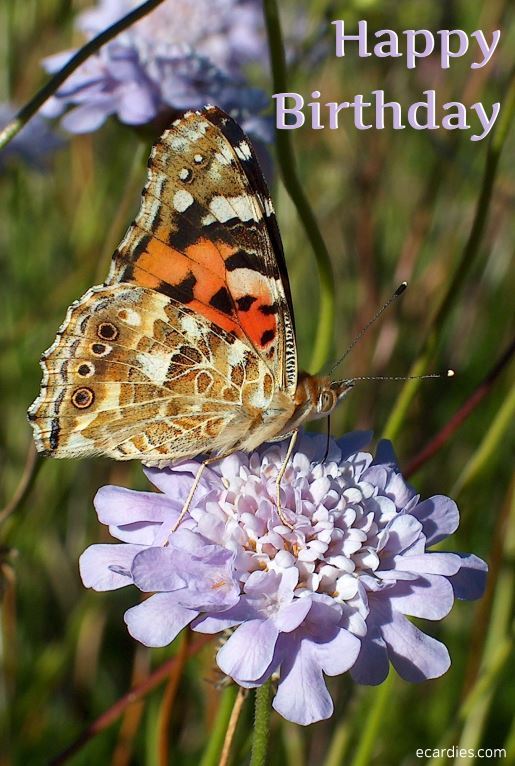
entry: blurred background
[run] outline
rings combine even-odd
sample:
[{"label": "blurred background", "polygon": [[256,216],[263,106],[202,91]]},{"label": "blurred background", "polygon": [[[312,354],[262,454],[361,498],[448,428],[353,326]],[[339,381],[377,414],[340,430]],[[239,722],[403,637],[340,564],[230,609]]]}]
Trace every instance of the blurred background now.
[{"label": "blurred background", "polygon": [[[122,614],[139,596],[129,589],[103,594],[85,591],[78,574],[77,558],[89,544],[109,539],[94,514],[92,498],[106,482],[147,489],[140,466],[99,460],[57,461],[35,459],[26,412],[40,386],[39,356],[51,343],[70,303],[106,275],[111,255],[137,209],[149,150],[169,112],[160,104],[136,125],[120,113],[61,124],[59,116],[37,120],[0,156],[1,460],[0,563],[1,624],[0,665],[0,765],[46,763],[70,745],[91,723],[177,651],[175,646],[153,651],[137,645],[126,632]],[[467,131],[356,131],[348,114],[338,130],[313,131],[307,126],[291,133],[300,178],[329,251],[335,275],[336,313],[331,363],[402,279],[410,282],[409,290],[346,359],[342,375],[407,375],[425,349],[428,371],[455,369],[455,377],[407,388],[401,383],[365,383],[357,387],[330,421],[334,435],[362,427],[392,438],[404,469],[467,402],[510,345],[513,336],[515,159],[514,130],[489,150],[489,141],[471,142]],[[490,563],[488,594],[479,603],[458,603],[444,622],[423,625],[449,647],[453,665],[445,677],[415,687],[395,678],[390,704],[377,707],[378,689],[354,686],[347,678],[328,679],[336,710],[332,719],[304,729],[274,717],[270,763],[293,765],[463,763],[459,758],[416,759],[417,747],[503,747],[515,763],[513,627],[515,533],[512,472],[514,396],[506,364],[468,418],[410,479],[423,496],[448,493],[459,502],[462,524],[447,548],[474,552]],[[309,98],[312,90],[322,90],[322,100],[344,100],[379,89],[407,107],[431,87],[441,101],[500,103],[506,125],[515,43],[514,6],[507,0],[396,0],[349,0],[342,2],[281,0],[280,7],[289,61],[288,88]],[[182,78],[181,102],[162,95],[171,111],[219,96],[223,106],[234,109],[265,151],[292,285],[301,366],[309,367],[318,318],[316,263],[304,229],[277,171],[270,121],[273,87],[266,55],[266,36],[258,3],[248,2],[237,32],[240,47],[253,50],[244,63],[215,60],[224,83],[187,71]],[[47,57],[80,46],[91,33],[82,13],[91,7],[114,13],[113,5],[64,0],[0,0],[0,120],[4,122],[48,79],[41,62]],[[435,55],[408,73],[402,59],[358,59],[353,46],[344,59],[335,59],[332,19],[343,18],[349,27],[366,17],[370,30],[416,28],[503,31],[494,59],[482,70],[470,70],[470,53],[443,72]],[[180,681],[180,701],[170,714],[169,763],[198,764],[226,693],[213,669],[214,641],[188,662]],[[69,763],[161,764],[157,742],[164,688],[161,684],[84,744]],[[191,3],[165,0],[179,26],[170,32],[199,53],[200,68],[217,54],[205,42],[216,26],[215,12],[200,30]],[[237,733],[233,763],[247,763],[252,707],[247,701]],[[370,710],[380,711],[372,745],[363,750],[363,731],[370,732]],[[247,101],[240,104],[230,87],[233,80],[249,88]],[[70,108],[64,96],[51,114]],[[119,1],[122,14],[135,4]]]}]

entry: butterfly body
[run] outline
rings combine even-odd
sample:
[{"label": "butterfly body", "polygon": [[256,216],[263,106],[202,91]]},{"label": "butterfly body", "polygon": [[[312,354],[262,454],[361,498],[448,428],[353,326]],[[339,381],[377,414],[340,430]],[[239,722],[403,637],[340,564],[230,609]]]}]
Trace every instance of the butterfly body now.
[{"label": "butterfly body", "polygon": [[188,112],[167,131],[152,151],[141,209],[114,255],[107,283],[92,288],[71,306],[55,341],[42,357],[43,380],[41,393],[28,411],[38,450],[55,457],[105,455],[118,460],[139,459],[152,466],[208,453],[220,456],[238,448],[248,452],[266,441],[283,438],[305,421],[329,411],[350,387],[313,376],[298,374],[291,299],[280,237],[267,189],[249,141],[232,119],[213,106],[199,112]]}]

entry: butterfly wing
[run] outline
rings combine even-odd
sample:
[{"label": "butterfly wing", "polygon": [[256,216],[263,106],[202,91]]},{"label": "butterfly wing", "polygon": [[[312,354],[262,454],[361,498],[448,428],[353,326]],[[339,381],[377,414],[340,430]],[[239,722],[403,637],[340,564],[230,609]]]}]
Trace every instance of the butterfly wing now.
[{"label": "butterfly wing", "polygon": [[[167,131],[152,151],[141,209],[116,252],[106,284],[91,289],[71,307],[52,347],[42,357],[44,376],[41,394],[29,410],[38,449],[59,458],[103,454],[118,459],[138,458],[151,465],[208,451],[221,453],[237,446],[248,448],[276,435],[290,416],[297,379],[297,364],[290,296],[281,243],[267,189],[251,146],[235,122],[215,107],[187,114]],[[272,421],[265,425],[262,418],[273,401]]]},{"label": "butterfly wing", "polygon": [[151,466],[213,450],[224,452],[232,447],[234,439],[249,427],[248,413],[253,409],[265,410],[274,396],[274,383],[271,373],[258,356],[236,337],[170,298],[151,289],[120,284],[110,287],[94,287],[72,307],[53,345],[44,355],[42,392],[29,411],[38,449],[56,457],[74,457],[101,454],[120,460],[138,458]]},{"label": "butterfly wing", "polygon": [[140,210],[115,254],[107,283],[130,282],[150,287],[171,297],[249,343],[272,372],[277,386],[293,396],[297,382],[297,360],[290,291],[281,240],[268,190],[251,144],[237,123],[216,107],[208,107],[201,112],[189,112],[165,132],[151,152],[148,175]]}]

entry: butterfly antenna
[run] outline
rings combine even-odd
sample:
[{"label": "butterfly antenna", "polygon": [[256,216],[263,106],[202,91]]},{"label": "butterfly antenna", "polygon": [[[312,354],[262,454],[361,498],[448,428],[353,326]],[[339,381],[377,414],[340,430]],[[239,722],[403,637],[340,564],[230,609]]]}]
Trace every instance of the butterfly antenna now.
[{"label": "butterfly antenna", "polygon": [[361,376],[341,381],[352,386],[355,382],[364,381],[397,381],[420,380],[428,379],[449,378],[454,376],[455,374],[454,370],[450,369],[443,373],[434,373],[416,376]]},{"label": "butterfly antenna", "polygon": [[336,361],[329,371],[329,375],[332,375],[333,371],[343,362],[356,345],[366,333],[369,329],[379,318],[384,312],[406,289],[408,283],[404,281],[400,284],[392,295],[367,323],[352,341],[340,359]]}]

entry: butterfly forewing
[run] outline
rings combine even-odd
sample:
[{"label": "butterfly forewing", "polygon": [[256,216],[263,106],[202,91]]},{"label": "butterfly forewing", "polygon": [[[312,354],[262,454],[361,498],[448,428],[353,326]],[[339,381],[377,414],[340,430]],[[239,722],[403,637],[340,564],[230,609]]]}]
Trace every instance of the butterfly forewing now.
[{"label": "butterfly forewing", "polygon": [[167,294],[218,325],[244,339],[252,346],[272,372],[278,386],[293,394],[297,381],[297,366],[290,294],[280,237],[268,191],[251,145],[235,122],[213,106],[200,113],[189,113],[164,134],[152,151],[149,163],[149,173],[140,211],[115,255],[108,282],[133,281]]}]

